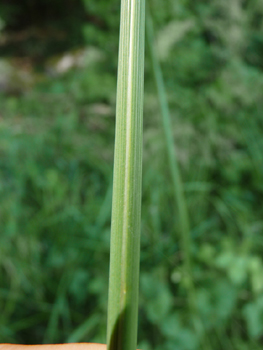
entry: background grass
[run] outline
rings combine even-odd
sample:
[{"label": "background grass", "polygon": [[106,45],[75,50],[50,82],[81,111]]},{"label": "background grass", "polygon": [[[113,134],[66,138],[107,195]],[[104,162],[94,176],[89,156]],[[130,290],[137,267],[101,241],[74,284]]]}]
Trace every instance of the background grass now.
[{"label": "background grass", "polygon": [[[262,347],[263,323],[263,240],[262,236],[263,220],[262,88],[263,84],[262,59],[263,40],[262,23],[263,9],[260,1],[247,2],[165,1],[150,1],[157,41],[156,49],[164,78],[172,122],[172,131],[189,215],[191,242],[192,277],[195,287],[196,310],[194,315],[188,308],[187,277],[184,272],[184,250],[181,245],[178,211],[175,203],[165,140],[149,50],[146,54],[143,197],[140,305],[139,322],[139,347],[145,350],[195,350],[199,349],[256,350]],[[72,22],[79,34],[79,42],[70,36],[60,46],[50,40],[50,35],[39,37],[32,35],[33,24],[26,28],[25,12],[18,2],[1,2],[1,15],[4,27],[0,34],[7,39],[1,42],[2,64],[12,65],[12,72],[5,81],[1,80],[0,115],[0,341],[26,343],[81,341],[105,342],[108,281],[110,223],[118,35],[119,1],[82,2],[83,22],[72,13]],[[70,69],[61,75],[49,61],[53,54],[85,45],[85,66]],[[58,30],[47,16],[40,28],[45,32],[49,26],[56,34]],[[67,33],[68,27],[63,16],[58,22],[61,31]],[[20,32],[30,33],[21,41],[14,40]],[[33,87],[28,86],[25,76],[33,77]],[[193,318],[200,323],[198,332],[193,325]],[[34,7],[37,19],[39,9]]]}]

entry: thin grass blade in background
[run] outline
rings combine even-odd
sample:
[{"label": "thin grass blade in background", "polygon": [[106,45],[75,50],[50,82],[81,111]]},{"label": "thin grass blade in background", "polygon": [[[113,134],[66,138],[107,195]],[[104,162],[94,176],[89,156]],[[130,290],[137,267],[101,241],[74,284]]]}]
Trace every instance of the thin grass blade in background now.
[{"label": "thin grass blade in background", "polygon": [[170,170],[173,184],[174,196],[178,211],[182,248],[184,259],[184,276],[187,289],[190,307],[193,308],[194,302],[194,287],[192,274],[191,251],[190,220],[184,191],[184,187],[178,162],[173,139],[171,118],[163,76],[160,64],[155,50],[154,37],[154,32],[152,20],[148,11],[147,16],[147,37],[149,45],[149,49],[152,61],[154,77],[156,82],[157,91],[160,105],[164,130],[167,151]]}]

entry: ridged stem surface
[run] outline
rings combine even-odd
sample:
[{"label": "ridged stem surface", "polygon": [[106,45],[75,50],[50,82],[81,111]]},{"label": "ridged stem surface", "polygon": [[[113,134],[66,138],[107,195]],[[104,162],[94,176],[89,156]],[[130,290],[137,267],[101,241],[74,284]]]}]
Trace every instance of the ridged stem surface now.
[{"label": "ridged stem surface", "polygon": [[121,15],[120,38],[118,73],[116,120],[113,192],[111,238],[110,271],[107,335],[107,350],[135,350],[137,342],[139,271],[140,245],[141,201],[142,166],[143,101],[144,65],[145,10],[145,0],[121,0]]}]

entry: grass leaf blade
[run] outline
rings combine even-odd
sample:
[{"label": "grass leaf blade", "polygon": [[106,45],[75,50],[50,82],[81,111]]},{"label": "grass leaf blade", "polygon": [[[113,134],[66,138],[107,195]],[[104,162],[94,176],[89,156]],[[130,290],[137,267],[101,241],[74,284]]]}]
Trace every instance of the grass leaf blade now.
[{"label": "grass leaf blade", "polygon": [[143,99],[144,67],[145,8],[145,0],[122,0],[118,75],[116,121],[115,157],[114,164],[113,199],[111,239],[110,277],[109,290],[107,338],[108,350],[135,350],[137,341],[138,297],[139,275],[140,240],[141,202],[142,160]]}]

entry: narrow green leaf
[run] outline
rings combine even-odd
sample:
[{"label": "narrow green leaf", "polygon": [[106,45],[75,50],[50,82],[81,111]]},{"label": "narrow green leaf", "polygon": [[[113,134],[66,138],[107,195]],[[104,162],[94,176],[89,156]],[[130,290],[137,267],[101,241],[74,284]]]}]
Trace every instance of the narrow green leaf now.
[{"label": "narrow green leaf", "polygon": [[191,250],[192,243],[189,212],[185,195],[185,191],[178,162],[173,137],[171,116],[166,91],[165,84],[161,67],[155,48],[154,30],[151,16],[149,10],[147,13],[147,37],[152,61],[153,69],[161,111],[164,131],[169,164],[173,186],[174,197],[178,210],[179,226],[184,263],[184,283],[187,290],[189,309],[191,313],[192,321],[196,333],[203,334],[203,348],[207,350],[212,348],[204,332],[204,326],[202,321],[197,312],[196,303],[196,294],[193,274]]},{"label": "narrow green leaf", "polygon": [[113,190],[110,272],[107,337],[108,350],[136,350],[137,340],[138,298],[139,275],[140,237],[141,205],[142,159],[143,100],[145,17],[145,0],[121,0],[121,16],[120,39],[117,94],[116,131]]},{"label": "narrow green leaf", "polygon": [[181,173],[176,154],[172,131],[172,125],[170,111],[165,86],[162,70],[155,48],[153,23],[149,12],[147,15],[147,37],[149,44],[150,53],[152,61],[153,69],[161,111],[164,131],[169,164],[173,186],[175,203],[177,205],[179,221],[179,228],[181,236],[182,249],[184,256],[184,275],[185,282],[188,292],[189,303],[191,308],[194,309],[194,286],[192,273],[191,244],[190,222],[188,209],[184,191],[184,185],[181,177]]}]

